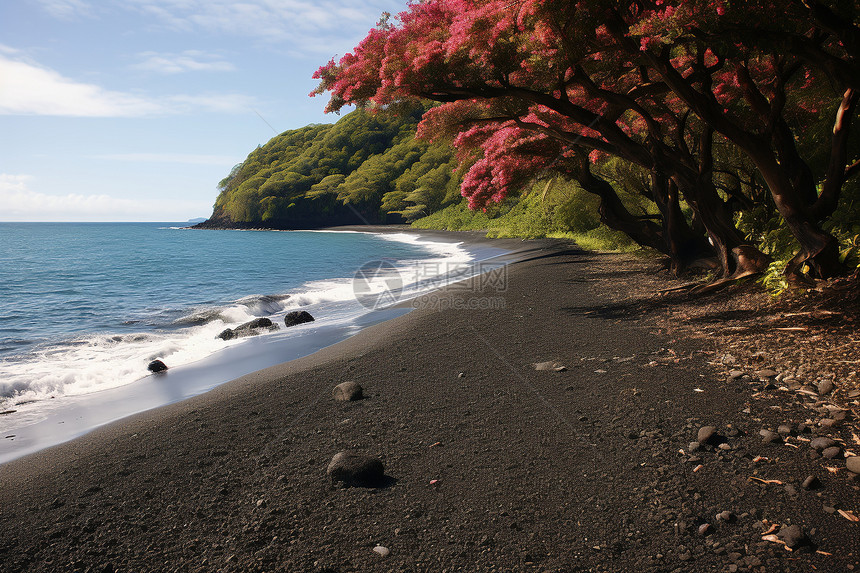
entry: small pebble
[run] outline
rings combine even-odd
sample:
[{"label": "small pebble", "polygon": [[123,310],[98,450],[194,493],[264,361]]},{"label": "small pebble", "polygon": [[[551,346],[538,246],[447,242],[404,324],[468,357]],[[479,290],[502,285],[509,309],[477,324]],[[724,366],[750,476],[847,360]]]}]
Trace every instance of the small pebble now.
[{"label": "small pebble", "polygon": [[374,552],[382,557],[386,557],[390,554],[390,550],[386,547],[384,546],[378,545],[373,548],[373,552]]},{"label": "small pebble", "polygon": [[778,427],[777,431],[780,435],[787,436],[792,434],[792,426],[788,424],[783,424]]},{"label": "small pebble", "polygon": [[706,523],[702,524],[698,527],[698,534],[701,536],[706,536],[710,534],[712,529],[710,524]]},{"label": "small pebble", "polygon": [[728,511],[724,511],[716,515],[716,520],[722,522],[732,523],[737,519],[734,513]]},{"label": "small pebble", "polygon": [[816,489],[822,485],[820,481],[815,475],[809,475],[803,482],[801,487],[807,490],[811,490]]},{"label": "small pebble", "polygon": [[819,437],[814,439],[810,442],[810,446],[817,451],[821,451],[826,449],[837,445],[833,439],[826,437]]},{"label": "small pebble", "polygon": [[764,429],[759,432],[759,434],[762,438],[763,443],[778,443],[782,441],[782,437],[777,433],[769,430]]},{"label": "small pebble", "polygon": [[703,426],[698,430],[697,437],[697,441],[701,444],[707,443],[712,440],[716,432],[716,426]]},{"label": "small pebble", "polygon": [[822,452],[823,457],[830,459],[835,459],[841,456],[843,450],[838,446],[834,446],[824,449]]},{"label": "small pebble", "polygon": [[853,456],[846,458],[846,468],[853,473],[860,474],[860,456]]},{"label": "small pebble", "polygon": [[793,525],[784,527],[777,533],[777,537],[787,544],[788,547],[793,549],[804,544],[808,543],[808,539],[802,529],[797,525]]}]

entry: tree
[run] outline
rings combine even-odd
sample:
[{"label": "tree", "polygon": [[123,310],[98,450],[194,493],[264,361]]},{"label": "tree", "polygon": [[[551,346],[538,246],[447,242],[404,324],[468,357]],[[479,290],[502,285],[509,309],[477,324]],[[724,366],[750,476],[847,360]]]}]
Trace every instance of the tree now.
[{"label": "tree", "polygon": [[[686,0],[640,11],[617,12],[609,27],[617,41],[633,51],[638,37],[643,59],[682,100],[710,126],[744,151],[764,177],[776,206],[800,246],[800,251],[788,266],[787,273],[797,275],[803,265],[809,265],[811,276],[824,278],[839,271],[837,241],[819,226],[836,208],[844,183],[860,169],[860,163],[848,164],[849,133],[859,94],[857,86],[860,69],[857,64],[860,29],[856,26],[858,6],[853,2],[783,2],[719,3]],[[835,116],[827,171],[818,194],[818,183],[808,162],[799,152],[797,131],[790,124],[805,125],[836,96],[840,101]],[[834,94],[815,76],[826,74],[842,87]]]},{"label": "tree", "polygon": [[[737,278],[763,269],[768,259],[746,241],[734,225],[732,210],[715,185],[714,142],[717,133],[744,151],[760,171],[780,212],[802,248],[788,270],[796,274],[806,263],[814,276],[827,276],[836,271],[835,243],[814,220],[827,210],[802,206],[815,195],[814,180],[800,167],[785,165],[798,150],[787,141],[794,136],[788,119],[801,116],[810,99],[797,94],[815,94],[819,110],[829,97],[818,87],[822,83],[802,57],[780,53],[777,39],[759,44],[748,39],[767,11],[797,2],[739,3],[655,0],[651,2],[429,0],[411,4],[395,24],[386,20],[345,57],[320,68],[315,77],[321,80],[317,93],[331,92],[330,111],[347,103],[385,105],[413,98],[427,98],[444,104],[424,119],[420,127],[430,133],[454,129],[461,160],[471,165],[461,189],[475,208],[504,198],[527,172],[551,166],[589,185],[603,200],[604,220],[643,242],[660,244],[679,266],[681,251],[697,242],[688,222],[679,215],[678,201],[681,196],[693,211],[692,226],[705,230],[725,275]],[[611,197],[611,187],[600,185],[576,148],[583,149],[593,161],[609,154],[652,172],[652,195],[663,216],[659,235],[649,221],[631,219]],[[816,45],[833,53],[826,65],[844,71],[834,60],[851,64],[850,50],[833,50],[834,38],[853,37],[850,30],[826,31],[824,25],[812,24],[824,39]],[[813,4],[785,12],[794,18],[790,25],[769,27],[774,38],[793,39],[810,25],[807,20]],[[734,14],[734,28],[727,27],[731,43],[705,32],[728,13]],[[840,116],[843,126],[853,114],[852,96],[846,92]],[[835,152],[833,173],[851,174],[837,159],[845,155],[845,145]],[[754,128],[742,128],[750,117],[759,119]],[[727,101],[741,90],[743,98]]]}]

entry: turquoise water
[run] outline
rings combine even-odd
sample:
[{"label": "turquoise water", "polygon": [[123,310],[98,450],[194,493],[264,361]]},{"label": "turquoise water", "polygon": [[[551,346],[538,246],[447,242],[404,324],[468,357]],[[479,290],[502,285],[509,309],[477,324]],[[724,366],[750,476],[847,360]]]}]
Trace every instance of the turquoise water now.
[{"label": "turquoise water", "polygon": [[464,261],[470,257],[455,245],[423,242],[413,236],[352,233],[187,230],[166,223],[92,224],[60,223],[0,223],[0,408],[13,409],[25,404],[67,396],[77,396],[134,382],[147,375],[146,364],[159,357],[172,367],[196,362],[243,340],[226,342],[215,337],[221,330],[264,315],[279,323],[287,311],[300,308],[322,317],[322,324],[351,321],[367,310],[356,302],[353,280],[356,271],[370,261],[383,261],[400,269],[414,268],[425,261]]}]

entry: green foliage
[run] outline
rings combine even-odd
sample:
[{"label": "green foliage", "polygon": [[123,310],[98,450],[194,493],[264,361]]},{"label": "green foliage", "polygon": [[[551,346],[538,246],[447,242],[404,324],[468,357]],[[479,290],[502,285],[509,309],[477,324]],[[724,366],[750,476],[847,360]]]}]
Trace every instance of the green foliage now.
[{"label": "green foliage", "polygon": [[[220,182],[213,218],[229,224],[298,228],[341,223],[355,217],[354,208],[371,222],[384,222],[394,216],[419,228],[485,231],[490,237],[561,237],[573,239],[584,248],[598,250],[637,250],[631,239],[600,224],[599,199],[563,177],[536,180],[500,205],[492,205],[485,211],[470,211],[460,193],[462,170],[447,143],[415,139],[415,131],[424,107],[389,110],[360,110],[346,115],[335,125],[313,125],[283,133],[253,151]],[[735,221],[748,240],[775,259],[761,282],[774,293],[788,287],[781,272],[799,248],[765,192],[743,189],[754,206],[739,210]],[[860,179],[847,182],[838,210],[824,227],[840,240],[842,258],[851,270],[860,264]],[[648,177],[642,169],[610,157],[595,172],[612,183],[630,213],[650,216],[658,212],[648,196]],[[727,187],[742,179],[750,182],[749,167],[730,155],[731,148],[718,148],[717,155],[724,169],[718,179]],[[821,138],[820,129],[810,129],[809,139]]]},{"label": "green foliage", "polygon": [[597,211],[598,199],[571,182],[558,179],[537,182],[525,193],[519,197],[510,198],[494,212],[470,211],[465,200],[459,201],[414,222],[413,227],[418,228],[463,231],[470,230],[486,232],[488,237],[557,238],[567,238],[573,240],[586,249],[613,251],[622,250],[627,251],[639,249],[627,236],[601,225]]},{"label": "green foliage", "polygon": [[336,214],[352,213],[350,207],[359,209],[365,218],[380,223],[390,213],[401,215],[408,220],[441,205],[452,186],[459,185],[453,176],[451,150],[445,144],[433,144],[415,139],[416,126],[425,109],[420,105],[407,109],[387,110],[359,110],[349,114],[333,125],[313,125],[283,133],[255,150],[220,183],[213,218],[234,224],[265,223],[269,225],[298,227],[325,224],[326,216],[337,222]]}]

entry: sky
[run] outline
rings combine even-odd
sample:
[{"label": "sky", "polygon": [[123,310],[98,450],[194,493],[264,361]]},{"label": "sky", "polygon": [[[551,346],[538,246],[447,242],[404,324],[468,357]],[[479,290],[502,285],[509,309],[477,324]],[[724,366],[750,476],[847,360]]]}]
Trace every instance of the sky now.
[{"label": "sky", "polygon": [[386,11],[395,14],[405,9],[407,0],[120,0],[11,0],[0,3],[0,221],[146,221],[179,222],[211,215],[219,181],[252,150],[283,131],[314,123],[334,123],[339,116],[323,114],[327,98],[307,96],[317,86],[311,74],[327,61],[352,50]]}]

